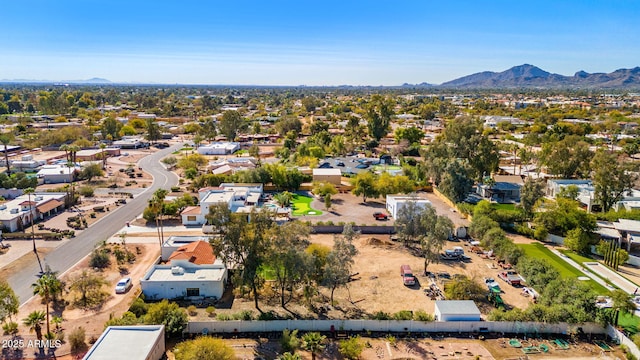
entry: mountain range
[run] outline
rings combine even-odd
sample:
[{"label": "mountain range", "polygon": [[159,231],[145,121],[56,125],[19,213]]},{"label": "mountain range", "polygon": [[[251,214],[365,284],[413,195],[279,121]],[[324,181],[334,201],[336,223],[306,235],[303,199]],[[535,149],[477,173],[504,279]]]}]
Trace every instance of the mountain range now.
[{"label": "mountain range", "polygon": [[438,87],[449,88],[474,89],[503,88],[636,88],[640,88],[640,67],[629,69],[619,69],[609,73],[588,73],[584,71],[578,71],[572,76],[567,76],[551,73],[529,64],[524,65],[516,66],[502,72],[494,72],[488,71],[476,73],[443,83]]}]

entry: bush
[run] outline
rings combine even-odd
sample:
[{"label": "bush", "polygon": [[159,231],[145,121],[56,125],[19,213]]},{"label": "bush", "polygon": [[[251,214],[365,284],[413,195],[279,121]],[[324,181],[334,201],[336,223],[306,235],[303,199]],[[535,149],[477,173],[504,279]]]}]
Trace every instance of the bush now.
[{"label": "bush", "polygon": [[178,186],[173,186],[172,188],[171,186],[171,191],[174,192],[180,192],[181,188]]},{"label": "bush", "polygon": [[396,320],[412,320],[413,316],[412,311],[406,310],[402,310],[398,312],[393,314],[393,319]]},{"label": "bush", "polygon": [[253,311],[249,310],[245,310],[241,311],[232,315],[232,319],[235,320],[253,320],[254,316],[253,315]]},{"label": "bush", "polygon": [[388,313],[381,311],[379,311],[375,313],[371,316],[372,321],[373,320],[389,320],[391,319],[391,315]]},{"label": "bush", "polygon": [[426,322],[430,322],[434,321],[434,315],[430,314],[423,310],[418,310],[413,312],[413,320]]},{"label": "bush", "polygon": [[340,354],[341,354],[347,359],[351,360],[355,360],[359,358],[361,354],[364,349],[364,345],[361,340],[359,336],[355,336],[357,337],[352,337],[347,340],[340,341],[338,346]]},{"label": "bush", "polygon": [[231,316],[229,314],[221,313],[216,315],[216,320],[221,321],[227,321],[232,320]]},{"label": "bush", "polygon": [[82,196],[87,197],[93,197],[94,195],[94,191],[93,187],[89,186],[83,186],[79,188],[78,191]]},{"label": "bush", "polygon": [[214,306],[208,306],[205,310],[209,317],[213,317],[215,316],[215,312],[216,310]]},{"label": "bush", "polygon": [[144,301],[142,298],[136,298],[130,307],[129,310],[131,313],[135,314],[136,317],[140,317],[144,316],[147,312],[148,308],[148,306]]},{"label": "bush", "polygon": [[76,353],[84,350],[88,347],[85,341],[86,337],[85,329],[82,327],[78,327],[71,332],[69,336],[69,341],[71,348],[71,353]]},{"label": "bush", "polygon": [[190,316],[196,316],[197,314],[197,309],[195,305],[191,305],[187,307],[187,311]]},{"label": "bush", "polygon": [[5,335],[16,335],[18,332],[18,324],[15,322],[11,321],[6,323],[2,326],[4,336]]},{"label": "bush", "polygon": [[94,250],[90,257],[89,264],[90,267],[99,269],[103,269],[109,267],[111,263],[109,255],[103,250],[99,249],[95,249],[97,250]]}]

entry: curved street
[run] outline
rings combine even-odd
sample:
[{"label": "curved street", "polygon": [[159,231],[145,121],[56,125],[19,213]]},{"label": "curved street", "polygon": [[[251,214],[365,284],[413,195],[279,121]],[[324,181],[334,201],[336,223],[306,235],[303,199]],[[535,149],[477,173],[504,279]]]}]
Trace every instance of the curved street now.
[{"label": "curved street", "polygon": [[[153,193],[160,188],[167,189],[178,184],[178,177],[172,172],[166,170],[159,161],[164,157],[181,148],[181,143],[159,151],[142,158],[137,165],[153,177],[153,184],[142,193],[122,206],[117,207],[106,216],[95,223],[88,229],[70,241],[60,246],[44,257],[43,263],[49,266],[52,271],[56,271],[61,275],[81,260],[93,250],[99,242],[107,239],[112,236],[128,222],[132,220],[142,213]],[[35,261],[7,279],[20,301],[21,306],[33,296],[31,285],[38,277],[40,269]]]}]

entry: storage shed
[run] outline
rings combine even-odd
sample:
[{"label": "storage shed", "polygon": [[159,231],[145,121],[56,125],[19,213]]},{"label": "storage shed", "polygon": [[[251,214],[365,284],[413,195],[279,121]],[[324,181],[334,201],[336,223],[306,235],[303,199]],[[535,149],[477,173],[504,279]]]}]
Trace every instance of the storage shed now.
[{"label": "storage shed", "polygon": [[314,168],[312,171],[313,182],[325,182],[330,183],[336,185],[341,185],[341,170],[336,168]]},{"label": "storage shed", "polygon": [[141,326],[109,326],[82,359],[85,360],[160,360],[165,354],[165,332],[164,325],[151,325]]},{"label": "storage shed", "polygon": [[436,300],[435,305],[434,316],[436,321],[481,321],[481,312],[472,300]]},{"label": "storage shed", "polygon": [[399,209],[406,205],[409,202],[413,202],[419,207],[424,209],[426,206],[430,206],[432,205],[430,201],[426,199],[415,196],[399,195],[387,195],[386,200],[386,208],[390,215],[396,220]]}]

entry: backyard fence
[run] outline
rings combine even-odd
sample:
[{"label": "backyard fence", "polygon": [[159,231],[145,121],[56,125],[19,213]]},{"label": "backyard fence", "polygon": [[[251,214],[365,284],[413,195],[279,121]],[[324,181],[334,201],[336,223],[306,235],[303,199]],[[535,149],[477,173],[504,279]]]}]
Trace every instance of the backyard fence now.
[{"label": "backyard fence", "polygon": [[[384,235],[395,234],[395,230],[394,226],[353,226],[353,231],[358,231],[362,234],[375,234]],[[317,234],[339,234],[343,232],[343,225],[312,225],[311,232]]]},{"label": "backyard fence", "polygon": [[303,331],[332,332],[330,331],[409,333],[491,333],[526,334],[530,336],[540,334],[566,334],[577,327],[585,334],[603,334],[607,333],[603,327],[594,323],[587,323],[578,325],[563,323],[552,324],[536,322],[496,322],[474,321],[444,322],[425,322],[410,320],[405,321],[389,320],[274,320],[272,321],[192,321],[188,323],[187,332],[192,333],[234,333],[257,332],[280,332],[285,329],[296,329]]},{"label": "backyard fence", "polygon": [[640,358],[640,349],[638,349],[637,345],[623,333],[618,330],[614,327],[610,325],[607,325],[606,332],[614,341],[618,343],[627,347],[629,352],[634,355],[636,359]]}]

